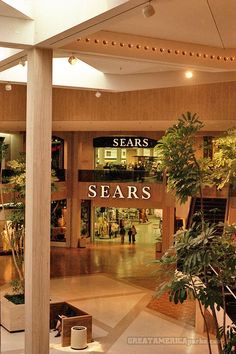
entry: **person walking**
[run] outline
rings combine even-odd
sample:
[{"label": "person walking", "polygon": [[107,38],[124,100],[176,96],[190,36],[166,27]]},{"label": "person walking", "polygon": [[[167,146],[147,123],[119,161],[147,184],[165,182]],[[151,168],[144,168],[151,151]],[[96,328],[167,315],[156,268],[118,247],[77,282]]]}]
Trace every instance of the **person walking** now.
[{"label": "person walking", "polygon": [[121,227],[120,229],[121,243],[122,244],[124,244],[125,236],[126,232],[124,227]]},{"label": "person walking", "polygon": [[129,244],[131,244],[132,238],[132,229],[130,226],[128,233],[129,240]]},{"label": "person walking", "polygon": [[132,234],[131,235],[132,239],[132,243],[134,244],[136,240],[135,235],[136,237],[137,231],[134,225],[133,224],[131,228]]}]

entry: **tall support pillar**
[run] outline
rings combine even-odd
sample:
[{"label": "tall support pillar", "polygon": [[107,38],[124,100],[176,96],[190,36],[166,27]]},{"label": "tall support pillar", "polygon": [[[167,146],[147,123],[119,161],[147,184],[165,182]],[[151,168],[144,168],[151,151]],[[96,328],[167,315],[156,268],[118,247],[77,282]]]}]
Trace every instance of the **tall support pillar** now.
[{"label": "tall support pillar", "polygon": [[26,141],[26,229],[25,252],[25,332],[25,354],[49,354],[49,313],[50,291],[50,211],[51,189],[51,149],[52,103],[52,54],[51,50],[47,50],[35,48],[28,52],[28,73],[27,96],[27,118]]}]

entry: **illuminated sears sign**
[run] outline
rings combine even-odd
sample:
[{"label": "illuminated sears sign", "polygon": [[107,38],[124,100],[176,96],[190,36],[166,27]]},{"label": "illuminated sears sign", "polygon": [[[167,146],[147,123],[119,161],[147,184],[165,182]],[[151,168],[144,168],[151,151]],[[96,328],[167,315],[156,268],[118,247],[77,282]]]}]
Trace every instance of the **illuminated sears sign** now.
[{"label": "illuminated sears sign", "polygon": [[104,137],[94,138],[93,142],[93,146],[96,147],[105,147],[122,148],[126,148],[124,147],[131,148],[152,148],[156,146],[157,142],[156,140],[148,138],[142,137],[138,137],[125,136],[121,137]]},{"label": "illuminated sears sign", "polygon": [[124,187],[121,188],[120,185],[115,185],[117,186],[112,188],[108,185],[102,185],[98,186],[94,184],[88,186],[88,197],[91,198],[99,197],[105,199],[113,198],[114,199],[139,199],[146,200],[150,199],[151,195],[151,188],[148,186],[143,186],[139,192],[137,187],[132,185]]}]

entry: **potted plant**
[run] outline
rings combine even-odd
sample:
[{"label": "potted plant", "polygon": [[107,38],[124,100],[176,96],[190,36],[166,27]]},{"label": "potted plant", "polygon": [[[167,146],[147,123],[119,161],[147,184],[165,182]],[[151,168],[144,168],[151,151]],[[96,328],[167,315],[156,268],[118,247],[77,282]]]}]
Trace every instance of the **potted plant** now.
[{"label": "potted plant", "polygon": [[[210,310],[213,318],[218,349],[219,353],[230,353],[235,351],[236,335],[236,328],[233,322],[228,327],[226,323],[227,309],[226,290],[235,287],[235,270],[236,264],[235,243],[232,237],[236,230],[234,226],[224,228],[224,233],[220,232],[217,225],[207,223],[204,218],[203,199],[203,189],[205,185],[211,186],[216,184],[220,188],[230,181],[230,176],[235,176],[234,165],[227,160],[228,147],[221,150],[222,146],[216,138],[215,145],[218,149],[217,154],[213,160],[201,158],[197,158],[195,136],[203,126],[197,115],[188,112],[180,117],[177,124],[168,129],[157,148],[159,158],[168,177],[167,182],[168,189],[174,192],[177,198],[183,204],[188,197],[201,196],[201,208],[198,219],[188,230],[182,230],[175,235],[173,247],[164,254],[160,261],[157,261],[159,265],[159,276],[160,284],[157,290],[158,295],[169,292],[169,299],[175,303],[182,303],[188,298],[194,298],[199,305],[199,310],[204,321],[208,343],[209,354],[212,352],[209,329],[206,313],[206,309]],[[223,313],[222,322],[220,322],[217,313],[220,309]],[[231,150],[235,148],[235,139],[232,143]]]}]

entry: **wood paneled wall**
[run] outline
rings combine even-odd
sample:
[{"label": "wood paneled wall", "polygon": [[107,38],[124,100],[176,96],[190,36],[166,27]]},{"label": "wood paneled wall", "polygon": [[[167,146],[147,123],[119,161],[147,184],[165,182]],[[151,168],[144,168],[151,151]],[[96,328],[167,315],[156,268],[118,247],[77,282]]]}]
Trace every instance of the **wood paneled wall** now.
[{"label": "wood paneled wall", "polygon": [[95,97],[94,92],[54,88],[53,101],[53,120],[61,121],[66,120],[96,120],[135,120],[175,120],[178,115],[186,111],[198,112],[200,116],[203,120],[231,120],[235,119],[236,113],[236,83],[232,82],[230,83],[220,83],[208,85],[201,85],[159,89],[117,93],[103,93],[99,100]]},{"label": "wood paneled wall", "polygon": [[[118,93],[111,93],[103,92],[99,99],[95,97],[94,91],[56,88],[53,89],[53,122],[67,122],[67,130],[80,130],[79,125],[75,125],[76,122],[80,122],[119,121],[133,122],[142,121],[165,121],[172,124],[180,114],[186,111],[197,112],[203,121],[210,122],[214,130],[224,130],[227,122],[233,124],[236,116],[236,82],[222,83],[180,87],[138,91]],[[4,84],[0,84],[0,130],[25,130],[26,97],[26,86],[20,85],[12,85],[12,91],[5,91]]]}]

